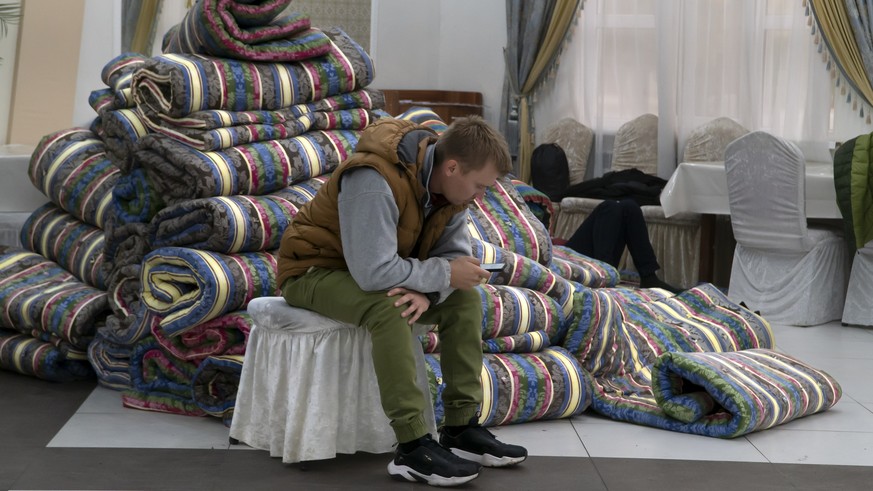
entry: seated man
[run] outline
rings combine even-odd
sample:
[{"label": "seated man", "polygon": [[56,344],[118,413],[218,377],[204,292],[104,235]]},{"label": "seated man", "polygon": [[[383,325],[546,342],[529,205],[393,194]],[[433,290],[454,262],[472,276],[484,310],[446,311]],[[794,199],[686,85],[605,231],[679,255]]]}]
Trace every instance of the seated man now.
[{"label": "seated man", "polygon": [[617,268],[625,248],[629,251],[640,277],[640,287],[645,288],[661,288],[677,294],[683,290],[661,280],[655,273],[660,267],[649,238],[644,217],[639,205],[633,199],[605,200],[596,207],[564,245],[586,256],[606,262]]},{"label": "seated man", "polygon": [[[477,477],[481,466],[503,466],[519,463],[528,456],[525,448],[502,443],[477,423],[483,395],[480,379],[482,360],[481,344],[482,302],[473,287],[491,276],[472,255],[466,215],[466,207],[512,168],[505,139],[479,117],[458,118],[438,139],[431,130],[407,121],[388,119],[379,120],[363,132],[354,154],[340,165],[312,200],[303,207],[283,235],[279,251],[278,282],[289,305],[308,309],[337,320],[362,326],[371,333],[375,371],[380,389],[381,403],[399,442],[394,460],[387,467],[393,477],[443,486],[460,485]],[[439,325],[442,371],[446,387],[442,394],[446,417],[439,444],[426,432],[424,394],[417,384],[410,326],[416,322]]]}]

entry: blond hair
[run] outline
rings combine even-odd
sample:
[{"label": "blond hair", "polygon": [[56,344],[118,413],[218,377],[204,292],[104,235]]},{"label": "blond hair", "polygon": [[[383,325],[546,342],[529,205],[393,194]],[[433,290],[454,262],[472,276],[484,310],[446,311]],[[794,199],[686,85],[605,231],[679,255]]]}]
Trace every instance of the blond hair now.
[{"label": "blond hair", "polygon": [[457,118],[439,138],[435,148],[435,158],[437,162],[442,162],[448,159],[453,159],[459,162],[464,173],[483,168],[488,161],[493,162],[500,174],[504,175],[510,173],[513,169],[507,143],[504,137],[480,116],[471,115],[466,117]]}]

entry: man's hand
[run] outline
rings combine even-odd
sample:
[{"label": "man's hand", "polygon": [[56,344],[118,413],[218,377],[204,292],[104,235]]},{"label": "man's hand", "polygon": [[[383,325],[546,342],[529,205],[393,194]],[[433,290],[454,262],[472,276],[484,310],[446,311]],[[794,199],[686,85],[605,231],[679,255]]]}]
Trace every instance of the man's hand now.
[{"label": "man's hand", "polygon": [[470,289],[490,278],[491,274],[480,267],[480,261],[477,257],[463,256],[454,259],[450,261],[451,273],[450,282],[450,286],[454,288],[463,290]]},{"label": "man's hand", "polygon": [[430,302],[424,294],[416,291],[411,290],[401,287],[397,287],[388,291],[387,296],[392,297],[401,294],[400,298],[395,301],[394,306],[399,307],[408,303],[408,307],[402,312],[401,317],[405,318],[409,318],[408,323],[411,327],[430,306]]}]

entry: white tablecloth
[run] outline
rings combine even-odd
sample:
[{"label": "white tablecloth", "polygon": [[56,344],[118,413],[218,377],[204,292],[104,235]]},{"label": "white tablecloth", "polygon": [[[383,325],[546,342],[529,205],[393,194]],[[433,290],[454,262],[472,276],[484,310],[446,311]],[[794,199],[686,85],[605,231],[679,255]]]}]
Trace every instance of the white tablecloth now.
[{"label": "white tablecloth", "polygon": [[[680,164],[669,180],[660,196],[662,207],[666,218],[681,212],[692,212],[709,214],[730,215],[724,166],[724,162],[685,162]],[[808,218],[842,218],[837,206],[833,178],[833,164],[828,162],[806,162],[806,214]]]}]

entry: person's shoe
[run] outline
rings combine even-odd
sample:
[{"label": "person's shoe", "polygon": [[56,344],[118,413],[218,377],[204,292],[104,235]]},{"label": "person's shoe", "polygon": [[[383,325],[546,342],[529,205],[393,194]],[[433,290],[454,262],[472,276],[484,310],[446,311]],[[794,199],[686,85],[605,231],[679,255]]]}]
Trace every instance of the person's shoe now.
[{"label": "person's shoe", "polygon": [[489,431],[476,422],[460,429],[454,429],[444,428],[440,430],[440,443],[454,454],[487,467],[502,467],[516,464],[525,460],[527,456],[527,450],[522,446],[508,444],[501,442]]},{"label": "person's shoe", "polygon": [[388,465],[388,472],[394,479],[403,479],[414,482],[422,482],[434,486],[456,486],[470,481],[478,477],[481,466],[475,462],[464,459],[454,454],[439,444],[429,434],[419,439],[419,444],[409,452],[405,452],[398,446],[393,460]]},{"label": "person's shoe", "polygon": [[640,283],[640,288],[660,288],[668,291],[674,294],[678,294],[685,290],[676,287],[665,282],[659,278],[654,274],[650,274],[652,275],[641,276]]}]

